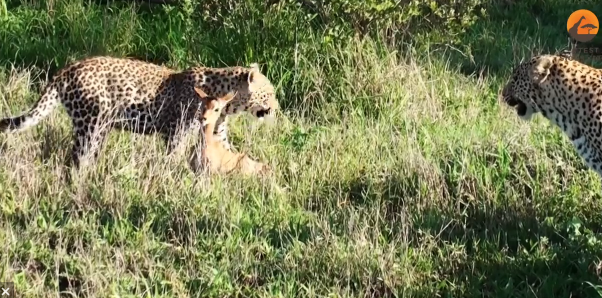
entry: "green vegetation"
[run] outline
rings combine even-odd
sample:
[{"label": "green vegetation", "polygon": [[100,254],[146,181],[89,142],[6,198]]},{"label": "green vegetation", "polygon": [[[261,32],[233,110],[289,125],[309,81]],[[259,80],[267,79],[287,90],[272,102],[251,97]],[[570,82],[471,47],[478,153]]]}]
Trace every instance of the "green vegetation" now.
[{"label": "green vegetation", "polygon": [[158,138],[114,132],[97,166],[70,187],[58,178],[71,143],[70,125],[62,109],[28,132],[0,136],[0,281],[13,281],[24,297],[55,297],[58,290],[87,297],[534,297],[602,297],[602,203],[600,178],[587,169],[560,131],[539,117],[531,125],[518,120],[514,112],[497,104],[497,92],[515,63],[535,52],[555,52],[567,45],[566,20],[575,9],[588,8],[602,18],[602,9],[597,1],[539,0],[511,1],[417,1],[396,8],[386,1],[334,1],[324,7],[321,1],[185,1],[183,6],[139,5],[78,1],[0,0],[0,116],[18,114],[32,105],[48,76],[68,61],[94,54],[137,57],[180,68],[195,64],[214,66],[258,64],[277,87],[283,114],[276,126],[262,126],[247,117],[239,117],[230,124],[233,146],[273,166],[275,174],[263,180],[238,176],[195,177],[188,169],[183,155],[168,159]]}]

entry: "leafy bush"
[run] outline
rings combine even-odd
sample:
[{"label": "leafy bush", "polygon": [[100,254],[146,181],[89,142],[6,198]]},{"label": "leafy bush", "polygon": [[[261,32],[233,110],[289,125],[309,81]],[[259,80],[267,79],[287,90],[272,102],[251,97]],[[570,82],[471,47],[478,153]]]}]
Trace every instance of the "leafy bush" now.
[{"label": "leafy bush", "polygon": [[[305,20],[310,22],[314,28],[320,31],[324,31],[328,39],[344,40],[355,34],[364,35],[384,34],[389,37],[412,36],[426,33],[439,39],[443,42],[450,42],[455,43],[459,41],[458,35],[474,24],[485,11],[484,4],[485,0],[346,0],[288,0],[250,1],[242,2],[231,0],[185,0],[182,5],[182,9],[189,18],[196,12],[200,15],[204,22],[214,27],[224,25],[242,17],[248,18],[250,9],[255,16],[271,14],[273,9],[300,12],[305,15]],[[299,24],[298,29],[302,29],[303,24]]]},{"label": "leafy bush", "polygon": [[384,33],[390,37],[402,35],[426,33],[434,33],[449,42],[459,42],[457,36],[471,26],[479,17],[484,15],[485,10],[483,6],[484,0],[434,0],[430,1],[420,0],[332,0],[328,1],[318,0],[284,0],[288,3],[297,5],[316,18],[325,28],[329,35],[336,37],[347,36],[352,32],[360,35]]}]

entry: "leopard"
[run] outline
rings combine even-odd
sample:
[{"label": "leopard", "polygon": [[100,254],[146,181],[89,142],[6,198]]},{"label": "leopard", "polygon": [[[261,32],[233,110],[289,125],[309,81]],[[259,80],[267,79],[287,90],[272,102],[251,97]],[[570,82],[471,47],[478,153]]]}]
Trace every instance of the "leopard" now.
[{"label": "leopard", "polygon": [[214,138],[213,132],[217,121],[223,109],[234,97],[235,93],[231,92],[220,98],[209,96],[200,89],[195,87],[195,90],[198,94],[204,106],[203,113],[201,118],[204,125],[206,147],[203,158],[208,167],[208,172],[217,173],[228,174],[235,171],[239,171],[247,175],[257,175],[262,176],[271,172],[271,168],[267,165],[254,160],[244,153],[234,153],[228,150],[219,140]]},{"label": "leopard", "polygon": [[[184,138],[204,125],[198,115],[198,109],[203,108],[195,87],[211,96],[222,97],[233,91],[237,94],[222,110],[212,133],[229,151],[233,149],[227,137],[228,116],[246,112],[252,114],[259,120],[274,119],[279,106],[272,83],[260,70],[256,62],[247,67],[235,66],[218,68],[201,66],[193,66],[180,71],[165,66],[127,57],[93,56],[72,62],[58,70],[43,89],[37,102],[26,112],[18,116],[0,119],[0,133],[12,133],[22,131],[34,126],[51,114],[53,110],[62,104],[71,120],[73,131],[73,143],[71,151],[71,158],[67,158],[66,165],[78,168],[92,164],[96,161],[110,131],[116,129],[141,134],[160,134],[166,145],[166,154],[170,155],[180,147]],[[195,148],[197,159],[202,157],[204,148],[204,138],[201,132]],[[192,163],[194,172],[202,170],[205,165],[200,159]]]},{"label": "leopard", "polygon": [[562,55],[543,54],[533,56],[515,66],[511,76],[498,94],[499,101],[514,109],[519,118],[525,121],[530,121],[535,114],[540,114],[553,124],[560,128],[575,148],[580,157],[584,160],[587,167],[602,177],[602,70],[583,63],[577,60],[568,58]]}]

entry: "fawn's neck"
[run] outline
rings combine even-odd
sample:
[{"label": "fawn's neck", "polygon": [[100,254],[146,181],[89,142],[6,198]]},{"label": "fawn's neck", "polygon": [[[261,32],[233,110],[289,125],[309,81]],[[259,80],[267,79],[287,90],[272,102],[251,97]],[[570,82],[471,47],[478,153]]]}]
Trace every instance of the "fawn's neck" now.
[{"label": "fawn's neck", "polygon": [[213,143],[213,131],[215,127],[215,123],[209,123],[205,126],[204,131],[204,135],[206,143],[206,144],[210,144]]}]

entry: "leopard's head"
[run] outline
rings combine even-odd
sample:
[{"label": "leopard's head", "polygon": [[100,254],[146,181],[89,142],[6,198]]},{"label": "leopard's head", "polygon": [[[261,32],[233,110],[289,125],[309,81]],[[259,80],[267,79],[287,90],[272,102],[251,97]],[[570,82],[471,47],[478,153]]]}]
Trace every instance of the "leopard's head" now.
[{"label": "leopard's head", "polygon": [[254,63],[250,67],[244,69],[236,98],[234,104],[239,104],[241,109],[250,113],[261,121],[266,120],[271,122],[271,121],[275,120],[276,114],[280,108],[275,92],[274,87],[270,81],[259,69],[258,64]]},{"label": "leopard's head", "polygon": [[521,63],[515,67],[511,78],[501,90],[498,96],[500,101],[515,109],[519,118],[529,122],[534,114],[542,112],[542,109],[551,104],[548,97],[543,96],[545,88],[551,83],[550,74],[555,62],[555,56],[547,55],[533,57],[529,60]]}]

